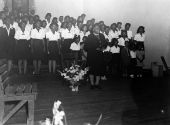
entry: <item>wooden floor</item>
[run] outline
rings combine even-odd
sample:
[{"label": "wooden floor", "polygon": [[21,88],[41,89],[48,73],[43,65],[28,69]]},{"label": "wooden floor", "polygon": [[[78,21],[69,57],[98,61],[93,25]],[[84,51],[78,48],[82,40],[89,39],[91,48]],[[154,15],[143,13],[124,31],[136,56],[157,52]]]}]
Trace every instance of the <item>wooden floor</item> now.
[{"label": "wooden floor", "polygon": [[[169,120],[168,113],[161,113],[161,108],[165,111],[168,103],[167,101],[168,95],[167,91],[168,87],[166,83],[169,83],[164,78],[164,81],[150,78],[146,78],[139,80],[124,79],[116,78],[101,82],[102,90],[90,90],[89,83],[83,82],[79,89],[79,92],[71,92],[67,85],[59,76],[55,75],[50,75],[46,73],[42,73],[44,74],[38,77],[34,77],[30,74],[25,76],[13,75],[11,82],[16,83],[14,84],[25,82],[25,83],[34,82],[38,83],[38,96],[36,101],[35,110],[35,124],[38,125],[38,121],[43,120],[47,117],[52,118],[52,109],[54,101],[60,100],[65,109],[68,125],[83,125],[83,123],[89,122],[94,124],[97,120],[101,113],[103,117],[100,125],[155,125],[161,125],[170,124]],[[25,107],[23,107],[13,118],[9,120],[7,124],[16,123],[25,123],[26,121],[25,117],[26,115]],[[8,110],[14,105],[8,104],[7,108]],[[159,83],[164,83],[163,85]]]}]

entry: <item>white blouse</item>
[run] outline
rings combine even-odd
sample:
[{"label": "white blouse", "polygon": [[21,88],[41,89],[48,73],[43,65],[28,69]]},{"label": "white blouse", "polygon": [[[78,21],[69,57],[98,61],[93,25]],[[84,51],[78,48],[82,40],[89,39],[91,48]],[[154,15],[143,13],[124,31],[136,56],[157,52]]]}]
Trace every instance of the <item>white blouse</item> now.
[{"label": "white blouse", "polygon": [[132,31],[128,30],[127,33],[128,39],[131,39],[133,36]]},{"label": "white blouse", "polygon": [[142,34],[142,35],[138,33],[138,34],[135,35],[134,40],[141,42],[144,42],[145,40],[145,34]]},{"label": "white blouse", "polygon": [[80,33],[80,28],[79,30],[78,26],[72,26],[71,31],[73,34],[78,36]]},{"label": "white blouse", "polygon": [[136,51],[130,51],[130,54],[131,58],[136,58]]},{"label": "white blouse", "polygon": [[14,39],[15,38],[17,40],[29,40],[30,38],[30,31],[25,28],[25,29],[24,33],[21,29],[22,28],[18,28],[15,33]]},{"label": "white blouse", "polygon": [[17,22],[14,22],[13,25],[12,25],[15,30],[18,30],[19,28],[19,26]]},{"label": "white blouse", "polygon": [[125,46],[125,41],[129,41],[128,38],[125,38],[125,39],[122,37],[118,39],[118,45],[123,46]]},{"label": "white blouse", "polygon": [[53,33],[50,29],[46,34],[46,38],[50,41],[58,41],[60,38],[60,33],[58,32]]},{"label": "white blouse", "polygon": [[79,51],[80,49],[80,43],[76,44],[78,43],[73,42],[70,47],[71,50],[75,51]]},{"label": "white blouse", "polygon": [[119,29],[121,30],[117,29],[118,35],[121,35],[121,31],[123,30]]},{"label": "white blouse", "polygon": [[35,28],[31,30],[31,38],[34,39],[44,39],[45,37],[45,32],[43,28],[42,27],[39,31]]},{"label": "white blouse", "polygon": [[113,46],[110,48],[110,52],[114,54],[115,53],[120,53],[120,47],[116,46],[118,47],[114,46]]},{"label": "white blouse", "polygon": [[110,38],[108,33],[108,36],[105,32],[104,35],[105,39],[106,39],[110,40],[107,42],[111,42],[111,36]]},{"label": "white blouse", "polygon": [[109,33],[109,39],[118,38],[119,36],[118,32],[117,31],[113,32],[113,30],[110,30]]},{"label": "white blouse", "polygon": [[73,39],[74,37],[74,33],[73,32],[68,30],[69,29],[62,29],[61,31],[60,29],[61,35],[64,39]]}]

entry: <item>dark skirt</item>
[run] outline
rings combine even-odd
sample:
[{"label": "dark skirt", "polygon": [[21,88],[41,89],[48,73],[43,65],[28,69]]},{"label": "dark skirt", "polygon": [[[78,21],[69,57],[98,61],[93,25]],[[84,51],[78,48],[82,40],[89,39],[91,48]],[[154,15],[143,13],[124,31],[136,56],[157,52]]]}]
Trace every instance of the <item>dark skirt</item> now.
[{"label": "dark skirt", "polygon": [[70,47],[73,41],[73,39],[65,39],[65,40],[61,42],[61,50],[63,54],[70,53],[71,52]]},{"label": "dark skirt", "polygon": [[49,41],[48,46],[48,53],[49,51],[48,55],[48,59],[51,60],[59,60],[59,46],[57,42],[58,41]]},{"label": "dark skirt", "polygon": [[144,42],[137,42],[137,48],[139,49],[143,48],[143,50],[145,50],[144,46]]},{"label": "dark skirt", "polygon": [[33,60],[42,60],[44,57],[44,49],[43,40],[35,39],[33,39],[32,44],[32,50],[33,48],[32,56]]},{"label": "dark skirt", "polygon": [[30,41],[26,40],[18,40],[16,46],[16,59],[19,59],[17,60],[22,59],[29,59],[30,57],[30,48],[29,47]]},{"label": "dark skirt", "polygon": [[104,73],[104,65],[103,52],[101,51],[94,51],[92,52],[88,52],[87,55],[87,64],[89,67],[89,74],[95,75],[98,76],[102,76]]}]

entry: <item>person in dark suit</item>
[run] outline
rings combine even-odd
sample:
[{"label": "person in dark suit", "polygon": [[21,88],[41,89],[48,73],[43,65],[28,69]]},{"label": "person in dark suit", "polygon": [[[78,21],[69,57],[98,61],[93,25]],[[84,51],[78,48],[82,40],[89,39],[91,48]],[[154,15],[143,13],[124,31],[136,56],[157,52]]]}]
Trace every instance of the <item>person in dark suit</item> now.
[{"label": "person in dark suit", "polygon": [[103,74],[103,63],[104,65],[103,57],[103,49],[105,48],[103,48],[105,44],[105,39],[104,35],[100,33],[100,29],[99,24],[95,24],[93,28],[93,33],[90,34],[87,39],[85,43],[85,49],[87,52],[87,64],[89,67],[89,74],[91,86],[91,89],[97,88],[101,89],[101,87],[99,85],[100,80],[100,76],[104,75]]}]

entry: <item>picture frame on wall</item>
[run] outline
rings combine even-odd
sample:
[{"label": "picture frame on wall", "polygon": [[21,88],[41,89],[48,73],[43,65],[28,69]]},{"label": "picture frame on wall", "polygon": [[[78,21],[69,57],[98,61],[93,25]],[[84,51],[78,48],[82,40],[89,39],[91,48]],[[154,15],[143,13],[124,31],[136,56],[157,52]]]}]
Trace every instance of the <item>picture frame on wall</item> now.
[{"label": "picture frame on wall", "polygon": [[29,10],[29,0],[12,0],[12,9],[15,10],[22,10],[24,12],[28,12]]}]

